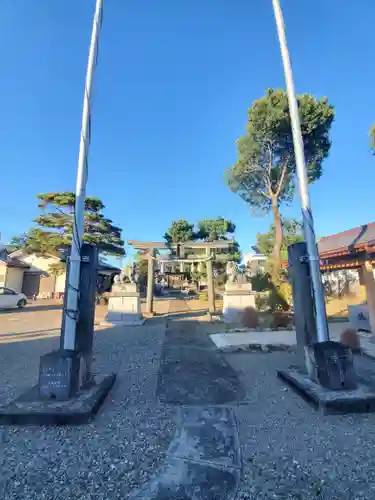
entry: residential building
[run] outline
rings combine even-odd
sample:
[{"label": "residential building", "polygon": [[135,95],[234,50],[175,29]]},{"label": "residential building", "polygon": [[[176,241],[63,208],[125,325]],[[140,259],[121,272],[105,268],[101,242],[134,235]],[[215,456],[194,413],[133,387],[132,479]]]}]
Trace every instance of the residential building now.
[{"label": "residential building", "polygon": [[255,275],[258,273],[262,273],[266,271],[267,257],[266,255],[256,252],[250,252],[243,255],[243,261],[246,271],[247,275],[250,277]]},{"label": "residential building", "polygon": [[[52,255],[43,255],[29,254],[19,250],[12,253],[6,256],[2,255],[5,260],[0,259],[0,286],[8,287],[18,292],[23,292],[27,296],[31,298],[60,298],[65,292],[66,272],[64,271],[58,274],[51,272],[51,266],[61,262],[60,258]],[[120,273],[120,269],[100,261],[98,272],[100,281],[110,284],[113,280],[114,276]]]}]

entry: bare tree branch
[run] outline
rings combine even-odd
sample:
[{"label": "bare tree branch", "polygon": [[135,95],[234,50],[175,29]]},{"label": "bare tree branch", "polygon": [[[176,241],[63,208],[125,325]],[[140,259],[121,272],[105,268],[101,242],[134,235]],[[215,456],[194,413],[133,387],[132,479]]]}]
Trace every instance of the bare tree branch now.
[{"label": "bare tree branch", "polygon": [[276,193],[275,193],[278,198],[282,189],[286,178],[287,168],[287,164],[284,164],[282,168],[280,179]]}]

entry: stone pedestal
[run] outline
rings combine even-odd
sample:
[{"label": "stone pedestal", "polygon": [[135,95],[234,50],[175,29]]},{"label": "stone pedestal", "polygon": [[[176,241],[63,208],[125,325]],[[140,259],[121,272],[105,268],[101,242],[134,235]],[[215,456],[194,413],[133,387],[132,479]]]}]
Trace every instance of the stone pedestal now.
[{"label": "stone pedestal", "polygon": [[255,307],[255,294],[252,292],[251,283],[226,283],[223,299],[223,311],[224,321],[227,323],[242,323],[244,311],[246,307]]},{"label": "stone pedestal", "polygon": [[108,311],[106,317],[106,322],[115,325],[133,326],[142,325],[145,321],[141,315],[141,310],[140,295],[135,284],[124,284],[121,290],[115,288],[115,290],[111,292],[109,296]]}]

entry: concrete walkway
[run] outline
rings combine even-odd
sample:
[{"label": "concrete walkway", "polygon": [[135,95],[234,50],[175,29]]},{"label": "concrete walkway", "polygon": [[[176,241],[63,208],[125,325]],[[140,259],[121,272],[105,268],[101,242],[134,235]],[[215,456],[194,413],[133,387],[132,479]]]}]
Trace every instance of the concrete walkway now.
[{"label": "concrete walkway", "polygon": [[240,481],[241,471],[240,449],[236,423],[233,410],[226,405],[242,399],[244,395],[237,374],[228,364],[217,351],[207,335],[202,335],[200,322],[201,316],[189,309],[188,302],[177,300],[170,303],[170,312],[160,364],[157,391],[157,397],[160,403],[175,407],[176,428],[175,435],[170,443],[163,463],[157,472],[129,498],[136,500],[203,499],[209,500],[234,499]]}]

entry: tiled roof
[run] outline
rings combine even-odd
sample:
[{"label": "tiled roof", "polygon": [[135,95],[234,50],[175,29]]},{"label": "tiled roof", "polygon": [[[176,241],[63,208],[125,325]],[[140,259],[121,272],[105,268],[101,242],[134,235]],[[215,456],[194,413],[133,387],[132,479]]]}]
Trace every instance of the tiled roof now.
[{"label": "tiled roof", "polygon": [[30,267],[29,265],[23,262],[16,258],[9,258],[6,260],[2,260],[2,261],[7,267],[24,268],[26,269]]},{"label": "tiled roof", "polygon": [[363,246],[371,246],[375,245],[375,221],[337,234],[322,238],[318,242],[319,255],[329,254],[342,251],[350,251]]},{"label": "tiled roof", "polygon": [[115,266],[109,264],[99,259],[99,263],[98,270],[104,270],[120,272],[121,270],[121,269]]}]

